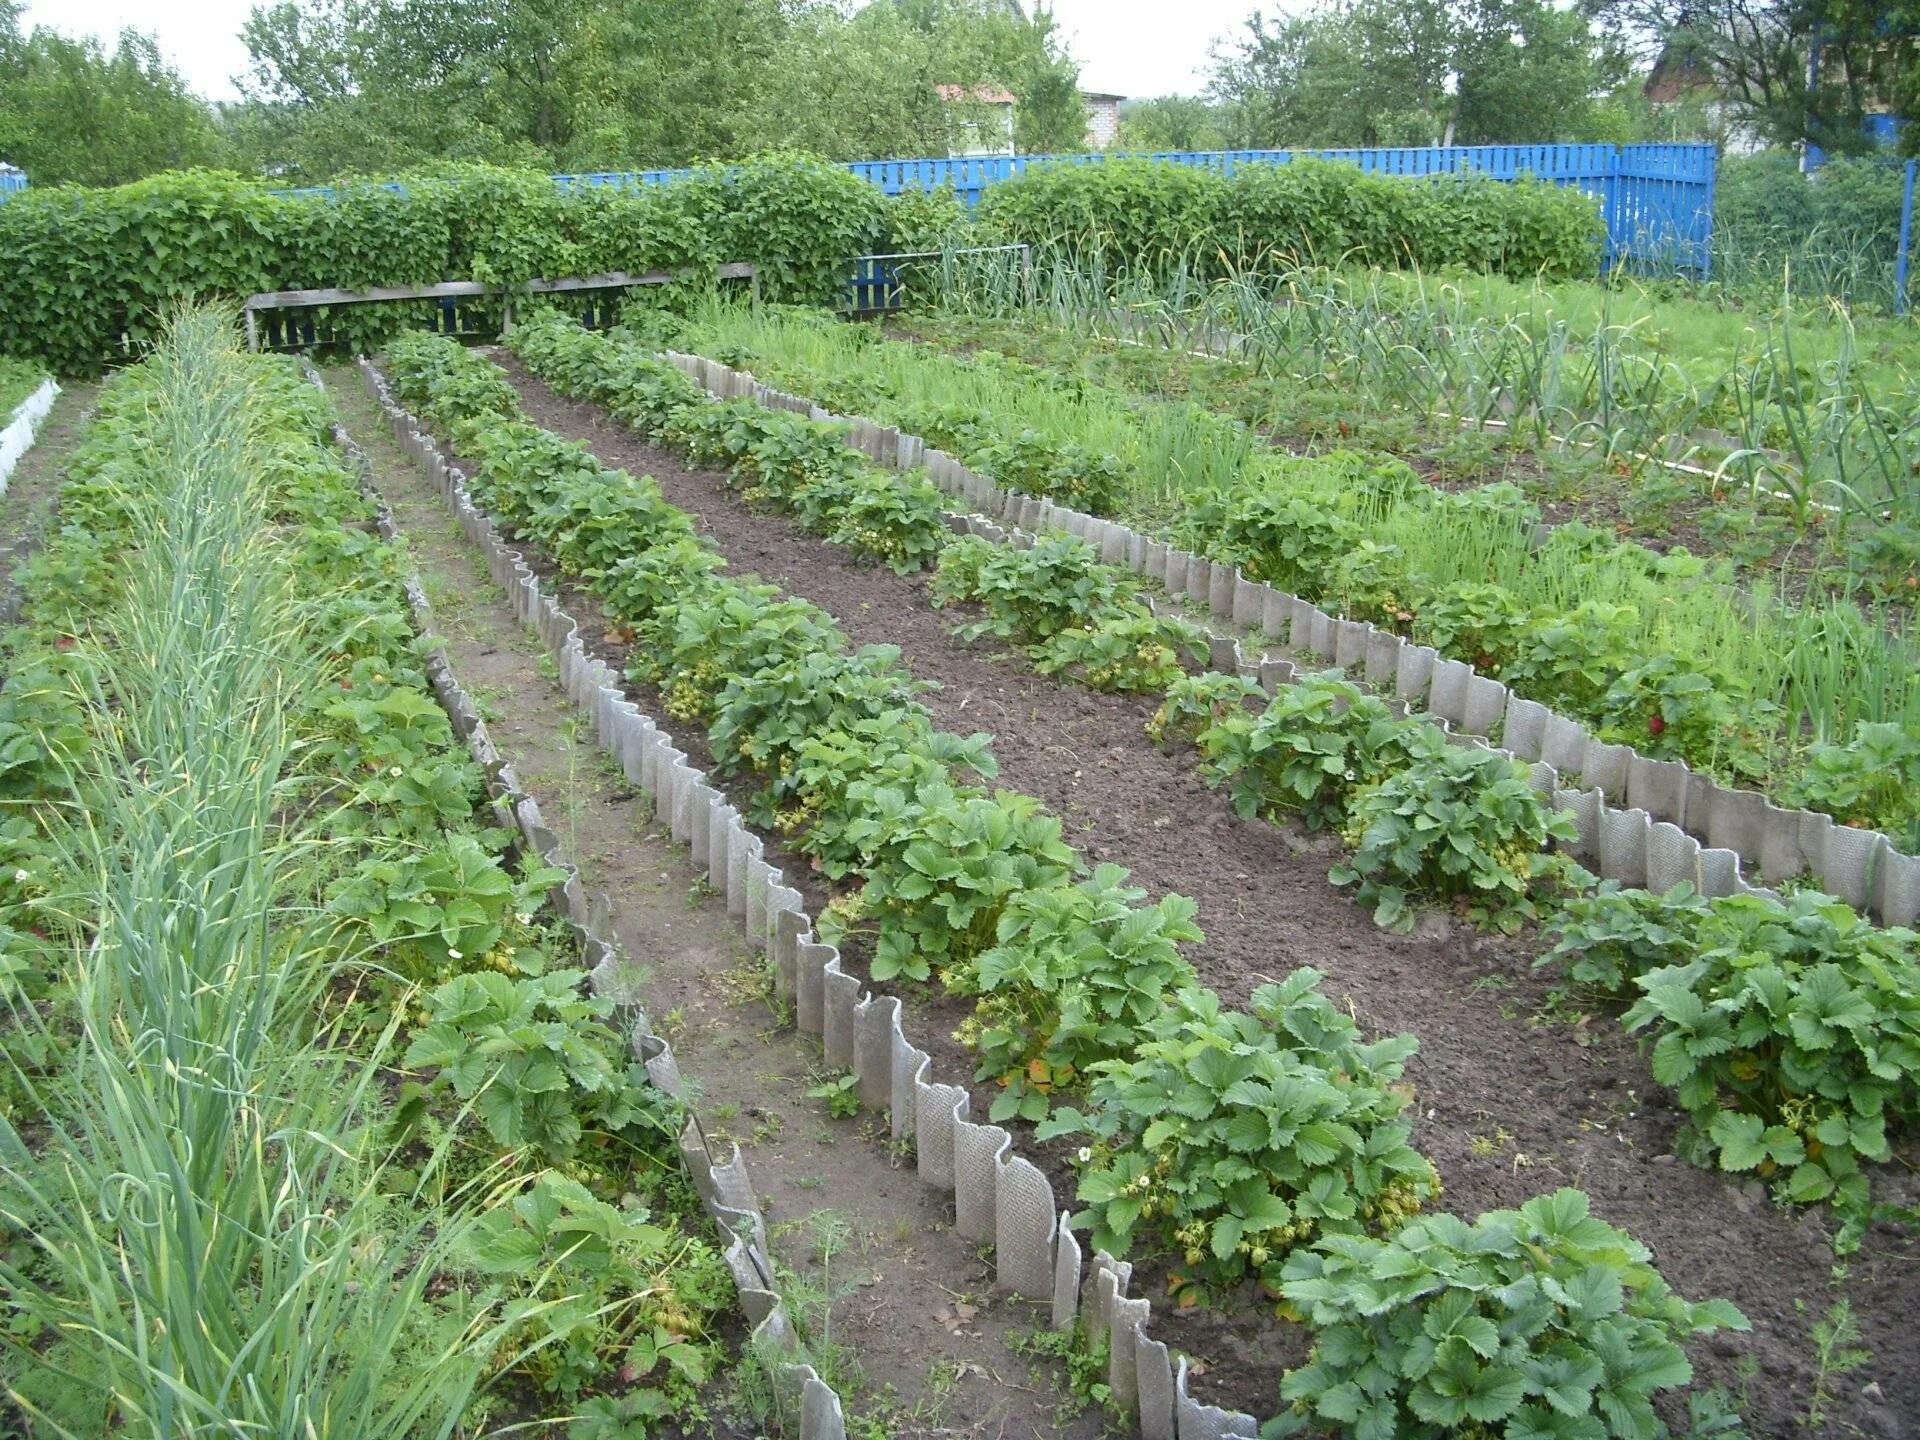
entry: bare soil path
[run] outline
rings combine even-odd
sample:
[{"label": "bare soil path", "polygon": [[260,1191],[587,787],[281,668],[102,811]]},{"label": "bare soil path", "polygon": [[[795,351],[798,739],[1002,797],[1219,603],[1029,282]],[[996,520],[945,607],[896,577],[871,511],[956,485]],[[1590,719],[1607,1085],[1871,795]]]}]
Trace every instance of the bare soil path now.
[{"label": "bare soil path", "polygon": [[[849,1434],[864,1437],[975,1437],[979,1440],[1091,1439],[1102,1422],[1070,1401],[1053,1365],[1039,1366],[1011,1348],[1019,1335],[1047,1324],[1041,1308],[992,1289],[992,1263],[952,1231],[952,1199],[927,1186],[888,1149],[884,1123],[834,1117],[806,1090],[825,1079],[818,1043],[796,1033],[771,1002],[770,971],[655,818],[650,798],[634,789],[594,742],[589,722],[572,707],[537,639],[526,632],[423,474],[396,448],[353,371],[334,369],[325,377],[342,420],[372,460],[374,478],[407,542],[455,671],[481,706],[491,734],[580,868],[587,891],[611,896],[615,928],[628,954],[649,970],[648,1013],[671,1041],[709,1135],[719,1130],[742,1146],[779,1262],[792,1272],[788,1305],[813,1335],[812,1357],[848,1407]],[[715,1436],[754,1436],[764,1425],[749,1384],[713,1423]]]}]

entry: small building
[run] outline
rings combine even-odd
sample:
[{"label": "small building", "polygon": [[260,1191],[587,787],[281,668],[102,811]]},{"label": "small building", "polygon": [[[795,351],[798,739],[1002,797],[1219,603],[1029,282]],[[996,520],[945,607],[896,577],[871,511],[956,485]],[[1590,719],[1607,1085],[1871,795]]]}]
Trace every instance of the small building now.
[{"label": "small building", "polygon": [[25,189],[28,184],[28,178],[25,172],[6,162],[0,160],[0,198],[13,191]]},{"label": "small building", "polygon": [[950,157],[1008,155],[1015,154],[1015,96],[1005,89],[988,85],[966,86],[955,84],[938,84],[935,88],[946,109],[948,118],[948,153]]},{"label": "small building", "polygon": [[1126,97],[1122,95],[1082,91],[1081,97],[1087,108],[1087,124],[1086,143],[1090,149],[1105,150],[1116,144],[1119,131],[1119,106]]}]

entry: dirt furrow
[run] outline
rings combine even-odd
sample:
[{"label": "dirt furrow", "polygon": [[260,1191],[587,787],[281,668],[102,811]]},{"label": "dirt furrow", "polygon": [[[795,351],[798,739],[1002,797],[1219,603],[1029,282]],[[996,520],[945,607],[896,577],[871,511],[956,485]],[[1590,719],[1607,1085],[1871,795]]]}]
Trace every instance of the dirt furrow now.
[{"label": "dirt furrow", "polygon": [[[671,1041],[705,1124],[742,1145],[779,1262],[793,1273],[784,1290],[792,1313],[811,1330],[810,1356],[844,1398],[851,1433],[900,1437],[1092,1437],[1101,1423],[1069,1400],[1055,1372],[1013,1349],[1021,1335],[1047,1324],[1042,1308],[994,1290],[991,1262],[952,1231],[952,1198],[920,1183],[910,1161],[889,1152],[884,1121],[836,1117],[806,1091],[828,1079],[817,1042],[797,1035],[772,1001],[769,970],[636,790],[604,755],[557,682],[552,661],[516,620],[501,590],[418,469],[394,446],[353,371],[335,370],[327,379],[341,418],[372,459],[376,484],[392,507],[433,607],[437,631],[499,745],[582,871],[588,891],[611,896],[615,928],[628,954],[648,969],[648,1013]],[[711,1431],[691,1425],[686,1433],[747,1437],[765,1431],[764,1392],[748,1375],[717,1403]]]}]

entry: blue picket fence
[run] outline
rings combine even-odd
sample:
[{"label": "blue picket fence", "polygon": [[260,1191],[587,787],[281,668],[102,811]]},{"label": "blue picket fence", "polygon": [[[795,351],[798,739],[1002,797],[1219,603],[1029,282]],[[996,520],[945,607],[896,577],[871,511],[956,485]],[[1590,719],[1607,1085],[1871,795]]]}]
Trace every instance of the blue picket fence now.
[{"label": "blue picket fence", "polygon": [[[1607,264],[1708,272],[1717,158],[1711,145],[1649,144],[1645,145],[1561,144],[1298,150],[1246,150],[1148,153],[1146,157],[1168,163],[1203,166],[1228,174],[1247,164],[1282,164],[1303,155],[1352,163],[1371,173],[1411,177],[1473,174],[1507,182],[1527,175],[1593,194],[1600,202],[1607,229]],[[891,194],[949,186],[971,206],[988,187],[1038,166],[1103,163],[1114,155],[1098,152],[1075,155],[927,158],[850,162],[844,167]],[[664,183],[691,173],[682,169],[565,174],[554,177],[562,187],[634,186]]]}]

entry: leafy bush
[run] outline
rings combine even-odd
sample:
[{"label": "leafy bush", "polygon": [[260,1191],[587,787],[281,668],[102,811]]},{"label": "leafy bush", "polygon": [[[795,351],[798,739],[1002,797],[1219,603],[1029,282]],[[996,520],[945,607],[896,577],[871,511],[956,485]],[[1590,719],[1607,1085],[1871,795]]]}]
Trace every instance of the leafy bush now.
[{"label": "leafy bush", "polygon": [[1418,1217],[1387,1239],[1336,1233],[1287,1260],[1280,1290],[1316,1329],[1312,1360],[1282,1381],[1282,1396],[1293,1405],[1278,1433],[1294,1433],[1317,1422],[1332,1422],[1344,1436],[1417,1440],[1464,1434],[1505,1437],[1586,1436],[1631,1440],[1662,1440],[1670,1433],[1654,1411],[1653,1397],[1692,1379],[1681,1341],[1717,1329],[1748,1330],[1746,1318],[1724,1300],[1691,1304],[1669,1290],[1644,1246],[1590,1214],[1586,1195],[1570,1187],[1467,1222],[1447,1213]]},{"label": "leafy bush", "polygon": [[993,947],[948,970],[944,983],[952,993],[982,997],[974,1015],[962,1026],[958,1037],[980,1054],[977,1078],[998,1080],[1006,1088],[991,1107],[991,1119],[1045,1119],[1052,1094],[1080,1085],[1093,1063],[1127,1054],[1149,1028],[1173,994],[1198,983],[1194,970],[1179,954],[1179,943],[1202,940],[1192,901],[1175,894],[1144,906],[1145,891],[1124,885],[1126,870],[1104,863],[1087,879],[1072,885],[1040,888],[1016,895],[1000,916]]},{"label": "leafy bush", "polygon": [[1861,722],[1848,744],[1817,743],[1808,751],[1803,772],[1786,796],[1787,800],[1833,815],[1845,824],[1884,829],[1909,842],[1902,848],[1920,848],[1920,728],[1891,722]]},{"label": "leafy bush", "polygon": [[1684,886],[1664,896],[1610,887],[1570,905],[1554,924],[1559,943],[1541,963],[1558,963],[1578,982],[1634,999],[1624,1023],[1652,1037],[1654,1078],[1672,1089],[1692,1121],[1691,1147],[1698,1157],[1733,1171],[1755,1170],[1796,1204],[1830,1200],[1850,1215],[1864,1213],[1869,1186],[1860,1164],[1889,1158],[1886,1122],[1920,1117],[1920,973],[1912,930],[1875,928],[1839,900],[1807,891],[1783,901],[1753,894],[1705,900]]},{"label": "leafy bush", "polygon": [[1407,758],[1411,734],[1427,728],[1422,721],[1397,719],[1383,701],[1329,670],[1280,689],[1257,717],[1238,710],[1199,733],[1198,742],[1208,783],[1226,784],[1235,811],[1245,819],[1298,811],[1311,829],[1345,822],[1348,800],[1357,788],[1375,783]]},{"label": "leafy bush", "polygon": [[1432,1165],[1408,1144],[1409,1126],[1399,1120],[1411,1096],[1398,1081],[1418,1042],[1407,1035],[1362,1044],[1354,1020],[1317,991],[1321,974],[1305,967],[1253,993],[1250,1014],[1223,1009],[1212,991],[1186,990],[1153,1023],[1133,1056],[1094,1063],[1090,1116],[1064,1108],[1040,1132],[1043,1136],[1091,1129],[1097,1142],[1082,1153],[1078,1195],[1088,1208],[1073,1218],[1099,1248],[1124,1256],[1140,1232],[1179,1253],[1189,1303],[1209,1288],[1256,1276],[1277,1284],[1287,1251],[1324,1235],[1391,1231],[1439,1188]]},{"label": "leafy bush", "polygon": [[1242,164],[1228,177],[1208,169],[1143,159],[1116,159],[1093,165],[1038,166],[986,190],[978,208],[980,223],[993,237],[1050,247],[1108,275],[1189,268],[1208,274],[1316,263],[1484,270],[1524,277],[1590,276],[1598,267],[1605,230],[1593,197],[1533,179],[1504,183],[1466,175],[1416,179],[1370,174],[1341,161],[1302,156],[1284,163]]},{"label": "leafy bush", "polygon": [[1039,801],[1016,792],[970,793],[942,781],[923,782],[910,789],[863,781],[849,786],[849,798],[862,803],[862,815],[847,825],[847,836],[860,850],[868,879],[857,895],[822,916],[822,935],[837,938],[863,919],[879,927],[872,971],[874,979],[927,979],[934,970],[965,962],[992,942],[1005,904],[1021,892],[1065,882],[1079,867],[1078,856],[1060,839],[1060,822],[1042,811]]},{"label": "leafy bush", "polygon": [[1360,901],[1371,906],[1378,924],[1403,931],[1415,920],[1409,901],[1413,892],[1465,900],[1469,919],[1511,933],[1536,914],[1531,897],[1532,883],[1551,868],[1543,848],[1555,840],[1572,841],[1576,834],[1572,817],[1551,807],[1530,785],[1527,765],[1495,751],[1450,744],[1438,730],[1423,725],[1407,734],[1407,765],[1354,795],[1343,835],[1353,855],[1329,874],[1336,884],[1357,884]]},{"label": "leafy bush", "polygon": [[[396,186],[345,183],[330,195],[275,195],[250,179],[208,171],[172,172],[113,189],[30,188],[0,209],[0,252],[11,260],[0,272],[0,353],[38,360],[59,374],[90,374],[152,344],[173,304],[184,299],[305,288],[360,288],[468,278],[514,286],[537,276],[709,266],[720,261],[753,261],[770,298],[837,302],[849,257],[869,252],[885,231],[885,200],[878,188],[834,165],[797,155],[768,155],[741,163],[708,166],[664,187],[559,189],[544,173],[455,165],[399,178]],[[365,352],[434,314],[433,301],[311,311],[345,345]]]}]

